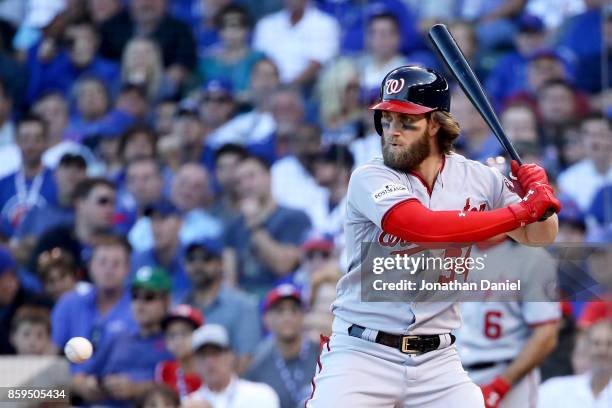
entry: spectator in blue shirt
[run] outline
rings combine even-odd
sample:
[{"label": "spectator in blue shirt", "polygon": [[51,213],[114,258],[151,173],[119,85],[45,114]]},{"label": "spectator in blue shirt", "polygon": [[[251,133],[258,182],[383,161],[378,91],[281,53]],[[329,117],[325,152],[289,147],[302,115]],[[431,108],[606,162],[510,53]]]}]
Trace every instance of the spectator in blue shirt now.
[{"label": "spectator in blue shirt", "polygon": [[96,76],[111,90],[116,89],[118,84],[117,80],[119,69],[116,63],[97,56],[99,41],[98,34],[92,22],[82,19],[71,22],[65,30],[60,50],[56,56],[49,61],[42,61],[36,53],[30,52],[28,63],[29,69],[29,84],[28,97],[29,101],[34,101],[43,93],[52,90],[67,94],[71,89],[75,81],[83,75]]},{"label": "spectator in blue shirt", "polygon": [[75,141],[81,142],[88,138],[99,135],[101,124],[109,112],[111,105],[110,94],[103,81],[95,77],[88,77],[80,78],[75,84],[74,92],[76,97],[75,104],[76,112],[71,118],[67,132],[73,135]]},{"label": "spectator in blue shirt", "polygon": [[224,326],[229,335],[231,346],[237,355],[239,372],[244,372],[250,361],[261,335],[260,321],[255,300],[250,297],[245,293],[224,283],[223,268],[223,261],[221,255],[221,245],[214,240],[194,242],[185,249],[185,268],[190,279],[193,284],[193,289],[182,301],[200,309],[206,318],[207,323],[214,323]]},{"label": "spectator in blue shirt", "polygon": [[48,145],[47,125],[42,119],[36,116],[24,116],[17,125],[16,142],[21,153],[22,159],[21,169],[5,177],[0,180],[0,213],[3,224],[8,225],[12,233],[20,225],[28,211],[36,207],[43,207],[52,203],[56,203],[57,187],[51,170],[44,167],[42,160],[42,155]]},{"label": "spectator in blue shirt", "polygon": [[76,186],[87,177],[87,166],[85,160],[82,156],[70,153],[66,153],[61,159],[57,167],[54,172],[54,178],[57,185],[57,204],[49,204],[43,207],[36,207],[29,211],[21,224],[15,233],[15,237],[22,238],[35,236],[39,236],[48,229],[59,224],[72,223],[74,220],[74,207],[73,196]]},{"label": "spectator in blue shirt", "polygon": [[131,282],[131,313],[138,326],[134,329],[125,331],[118,337],[101,347],[95,364],[88,372],[96,381],[92,392],[87,395],[90,401],[102,400],[100,405],[118,407],[132,407],[135,401],[143,396],[154,386],[155,368],[162,361],[172,359],[172,355],[167,350],[161,326],[162,321],[166,315],[170,302],[171,281],[167,273],[161,268],[143,267],[135,274]]},{"label": "spectator in blue shirt", "polygon": [[112,232],[116,198],[116,192],[114,184],[103,178],[87,178],[78,184],[74,191],[75,218],[73,223],[59,225],[46,230],[40,237],[30,256],[29,271],[35,271],[37,258],[44,251],[58,247],[68,250],[74,258],[79,268],[87,263],[91,257],[91,251],[96,242],[98,237]]},{"label": "spectator in blue shirt", "polygon": [[162,267],[168,272],[172,282],[172,293],[173,299],[181,299],[191,287],[191,283],[188,278],[184,269],[182,249],[179,234],[182,224],[182,219],[178,209],[170,202],[163,200],[146,206],[142,212],[149,222],[153,237],[153,247],[147,250],[135,253],[132,262],[132,270],[136,271],[145,266],[152,267]]},{"label": "spectator in blue shirt", "polygon": [[[88,338],[96,349],[125,331],[136,326],[129,311],[130,298],[124,282],[129,273],[129,260],[130,248],[125,240],[117,236],[106,236],[100,238],[98,243],[93,252],[92,258],[89,264],[89,272],[93,283],[76,285],[75,289],[63,295],[53,308],[52,317],[52,340],[58,348],[62,349],[70,338],[78,336]],[[71,370],[74,374],[72,385],[77,394],[85,393],[91,379],[87,373],[90,367],[97,363],[98,353],[95,353],[92,359],[85,363],[71,366]]]},{"label": "spectator in blue shirt", "polygon": [[241,216],[228,227],[226,236],[227,278],[236,281],[248,291],[263,295],[280,281],[289,277],[299,264],[300,254],[299,247],[305,238],[311,226],[308,216],[302,211],[279,206],[272,197],[269,164],[257,156],[249,156],[239,164],[236,176],[238,180],[240,197],[239,206]]}]

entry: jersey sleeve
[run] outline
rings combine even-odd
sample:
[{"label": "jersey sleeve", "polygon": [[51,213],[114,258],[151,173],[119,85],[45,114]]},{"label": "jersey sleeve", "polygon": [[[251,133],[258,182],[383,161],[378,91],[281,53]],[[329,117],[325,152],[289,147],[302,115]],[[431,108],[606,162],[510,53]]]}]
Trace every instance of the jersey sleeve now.
[{"label": "jersey sleeve", "polygon": [[357,169],[351,177],[349,184],[347,196],[348,197],[347,216],[350,219],[368,219],[382,229],[382,222],[383,218],[388,211],[397,204],[410,199],[415,199],[411,186],[407,183],[402,181],[399,176],[390,169],[386,169],[381,166],[371,165],[366,165]]},{"label": "jersey sleeve", "polygon": [[507,178],[498,170],[494,168],[490,168],[493,173],[493,188],[492,192],[493,196],[491,201],[493,204],[493,208],[501,208],[517,203],[522,199],[515,193],[512,182]]}]

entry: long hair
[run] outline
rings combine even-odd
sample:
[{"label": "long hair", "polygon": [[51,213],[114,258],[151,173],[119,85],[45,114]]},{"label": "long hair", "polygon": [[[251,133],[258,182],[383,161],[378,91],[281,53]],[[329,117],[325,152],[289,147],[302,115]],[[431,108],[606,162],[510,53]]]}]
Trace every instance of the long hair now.
[{"label": "long hair", "polygon": [[157,44],[153,41],[144,37],[137,37],[130,40],[125,47],[122,57],[121,66],[121,83],[134,83],[130,78],[133,63],[134,47],[140,44],[147,44],[151,49],[148,54],[149,60],[149,65],[147,68],[147,76],[144,83],[135,85],[143,85],[147,92],[147,99],[151,101],[157,97],[162,84],[163,72],[163,66],[161,52]]},{"label": "long hair", "polygon": [[437,134],[438,145],[441,153],[444,154],[450,153],[453,149],[453,144],[460,134],[461,129],[455,118],[449,113],[442,111],[435,111],[431,113],[431,119],[438,123],[440,127]]}]

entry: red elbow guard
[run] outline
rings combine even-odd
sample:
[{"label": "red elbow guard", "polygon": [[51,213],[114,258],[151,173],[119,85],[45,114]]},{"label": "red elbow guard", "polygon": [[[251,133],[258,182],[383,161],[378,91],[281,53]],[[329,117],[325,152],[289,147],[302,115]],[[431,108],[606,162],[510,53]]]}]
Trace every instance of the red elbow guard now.
[{"label": "red elbow guard", "polygon": [[412,199],[400,203],[390,209],[383,218],[382,227],[385,232],[411,242],[454,242],[469,243],[483,241],[500,234],[511,231],[521,226],[521,222],[512,210],[507,207],[485,212],[459,211],[433,211],[425,207],[417,199]]}]

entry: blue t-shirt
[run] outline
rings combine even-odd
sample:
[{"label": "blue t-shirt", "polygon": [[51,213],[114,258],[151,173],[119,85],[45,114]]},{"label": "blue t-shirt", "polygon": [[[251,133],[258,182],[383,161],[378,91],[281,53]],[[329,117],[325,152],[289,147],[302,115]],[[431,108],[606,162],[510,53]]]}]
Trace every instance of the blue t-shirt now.
[{"label": "blue t-shirt", "polygon": [[[161,332],[150,336],[144,337],[138,333],[136,328],[123,333],[112,341],[105,343],[98,352],[99,356],[96,360],[97,363],[88,369],[86,373],[94,375],[102,382],[105,376],[119,374],[127,376],[132,382],[139,382],[154,381],[155,375],[155,368],[159,362],[175,359],[167,350],[163,334]],[[133,403],[129,401],[109,400],[99,403],[104,406],[123,407],[132,407]]]},{"label": "blue t-shirt", "polygon": [[70,338],[78,336],[87,338],[91,341],[96,351],[91,359],[84,363],[71,366],[72,372],[87,372],[91,367],[96,365],[100,356],[97,352],[106,342],[110,342],[119,335],[135,328],[136,324],[132,317],[130,306],[131,299],[128,291],[125,291],[124,295],[114,307],[102,316],[96,305],[97,289],[92,284],[80,284],[77,288],[63,295],[56,304],[51,314],[52,326],[52,340],[61,350]]},{"label": "blue t-shirt", "polygon": [[[53,205],[57,203],[57,187],[52,170],[45,168],[40,175],[30,179],[24,179],[19,176],[20,172],[16,172],[0,179],[0,213],[3,220],[3,224],[13,231],[19,226],[25,217],[27,210],[36,207],[43,207],[49,204]],[[18,189],[21,184],[20,180],[24,180],[24,185],[20,189],[22,192],[21,197],[18,193]]]},{"label": "blue t-shirt", "polygon": [[67,51],[61,51],[54,59],[46,63],[39,62],[38,53],[39,43],[30,49],[28,53],[27,65],[29,74],[28,102],[33,103],[43,94],[50,91],[56,91],[68,96],[75,82],[82,77],[94,77],[102,80],[112,94],[118,88],[120,71],[119,66],[115,63],[100,57],[95,57],[87,67],[80,68],[75,66],[70,59]]},{"label": "blue t-shirt", "polygon": [[[243,216],[241,216],[227,228],[225,243],[227,247],[233,248],[237,253],[239,277],[239,284],[248,291],[262,295],[271,289],[281,280],[272,270],[269,266],[265,265],[257,255],[251,243],[251,233],[247,227]],[[302,244],[311,226],[309,218],[303,211],[279,206],[264,223],[263,227],[274,240],[281,243],[298,246]]]},{"label": "blue t-shirt", "polygon": [[75,215],[74,208],[69,208],[53,205],[48,205],[43,207],[36,207],[28,211],[24,219],[15,232],[15,236],[19,238],[30,236],[40,236],[47,230],[53,227],[63,224],[73,224]]}]

